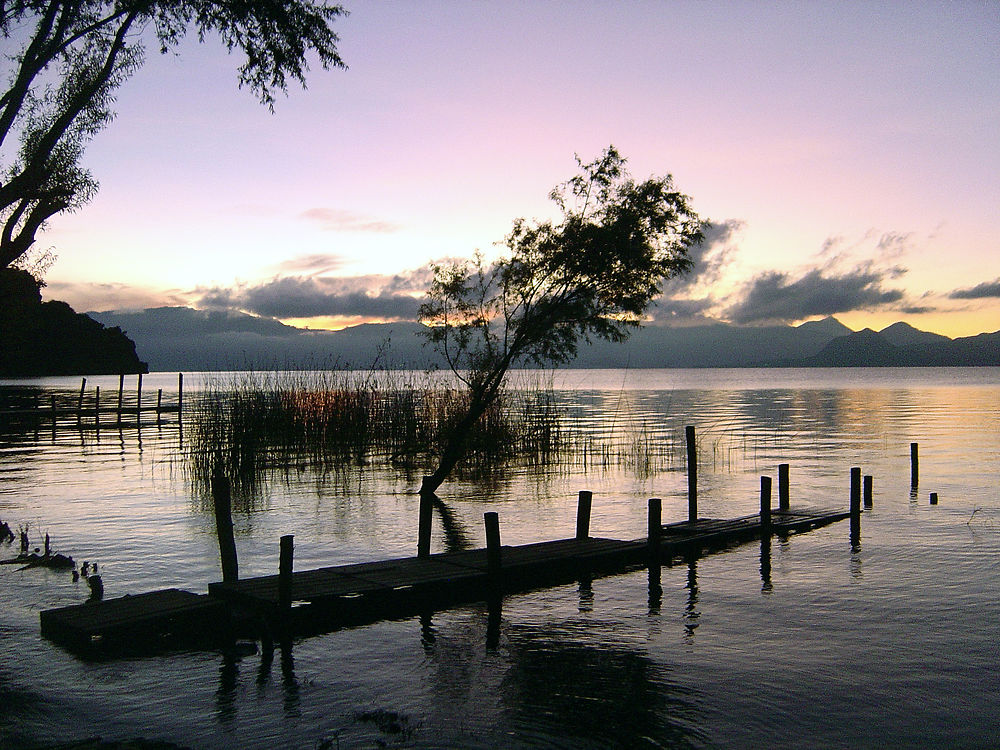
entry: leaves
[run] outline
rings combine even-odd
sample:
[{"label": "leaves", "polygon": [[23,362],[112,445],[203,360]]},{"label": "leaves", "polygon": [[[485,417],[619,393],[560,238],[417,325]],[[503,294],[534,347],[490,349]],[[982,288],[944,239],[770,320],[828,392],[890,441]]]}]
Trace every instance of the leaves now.
[{"label": "leaves", "polygon": [[443,353],[452,369],[464,379],[489,382],[488,374],[468,374],[509,368],[513,363],[560,364],[574,358],[580,342],[595,338],[623,341],[640,320],[663,281],[689,269],[688,249],[702,240],[703,223],[689,206],[688,198],[675,190],[670,175],[634,182],[625,168],[625,160],[612,145],[595,161],[585,164],[577,157],[579,173],[549,193],[564,215],[559,223],[516,220],[504,241],[507,253],[490,265],[481,257],[439,266],[421,314],[430,341]]}]

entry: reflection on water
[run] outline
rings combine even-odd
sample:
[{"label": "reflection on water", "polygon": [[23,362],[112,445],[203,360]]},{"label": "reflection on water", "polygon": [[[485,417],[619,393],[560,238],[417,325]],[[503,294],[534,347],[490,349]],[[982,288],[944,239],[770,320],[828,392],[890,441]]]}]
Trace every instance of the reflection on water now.
[{"label": "reflection on water", "polygon": [[673,682],[664,667],[640,652],[604,643],[600,648],[541,628],[510,627],[506,633],[511,664],[500,685],[500,697],[509,726],[528,745],[533,737],[563,747],[665,747],[684,748],[697,747],[705,737],[698,727],[701,719],[695,700],[696,691]]},{"label": "reflection on water", "polygon": [[[791,505],[848,509],[850,466],[876,478],[878,499],[862,516],[863,534],[851,538],[847,522],[805,534],[769,539],[695,561],[505,598],[501,601],[330,633],[270,652],[189,653],[87,665],[39,638],[38,611],[83,602],[87,588],[59,573],[0,566],[0,636],[9,659],[0,660],[0,747],[29,746],[94,736],[162,738],[193,747],[345,747],[654,746],[773,747],[865,745],[872,737],[893,737],[899,746],[997,746],[1000,737],[988,717],[1000,716],[1000,696],[989,690],[1000,633],[1000,604],[995,596],[1000,522],[1000,371],[722,371],[560,372],[556,391],[566,423],[612,449],[546,469],[516,465],[488,485],[463,478],[445,485],[434,505],[432,552],[483,546],[483,512],[498,511],[505,545],[573,536],[578,491],[593,490],[592,536],[643,538],[648,497],[662,497],[664,522],[687,517],[683,428],[695,424],[699,445],[699,504],[703,516],[733,517],[758,511],[760,474],[773,475],[779,462],[792,464]],[[0,520],[29,526],[34,547],[49,533],[56,551],[99,563],[108,597],[174,586],[200,592],[221,575],[211,504],[187,479],[182,460],[184,432],[172,424],[92,430],[44,426],[0,435]],[[295,534],[297,569],[414,554],[418,505],[412,473],[356,466],[334,478],[305,465],[288,467],[261,495],[234,498],[234,523],[241,575],[275,573],[281,535]],[[32,385],[42,402],[52,389],[69,401],[80,383],[55,381]],[[909,476],[911,442],[920,443],[919,489]],[[940,493],[940,505],[928,505],[929,492]]]}]

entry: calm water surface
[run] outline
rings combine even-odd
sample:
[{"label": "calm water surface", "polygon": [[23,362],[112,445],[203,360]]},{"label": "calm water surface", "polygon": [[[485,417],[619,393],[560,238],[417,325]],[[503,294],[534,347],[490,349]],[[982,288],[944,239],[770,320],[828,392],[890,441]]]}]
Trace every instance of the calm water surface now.
[{"label": "calm water surface", "polygon": [[[776,475],[777,463],[791,463],[793,504],[846,509],[852,465],[875,477],[875,506],[863,517],[860,549],[851,549],[846,522],[763,546],[754,543],[662,571],[660,594],[642,571],[505,598],[498,647],[486,648],[486,608],[476,605],[309,638],[269,666],[258,656],[195,652],[87,664],[39,637],[39,611],[84,602],[88,591],[65,574],[0,565],[0,748],[30,747],[87,737],[161,739],[196,748],[439,747],[1000,747],[1000,691],[996,690],[1000,627],[1000,368],[885,370],[734,370],[562,371],[554,382],[567,424],[615,444],[616,450],[543,472],[515,471],[490,485],[453,481],[441,489],[451,514],[448,534],[437,516],[433,549],[442,550],[460,538],[483,546],[482,513],[497,510],[505,545],[573,535],[577,491],[594,491],[592,534],[622,538],[644,537],[646,498],[662,497],[665,520],[687,517],[682,431],[688,423],[698,427],[701,514],[720,518],[757,511],[760,474]],[[213,515],[186,477],[183,430],[169,425],[84,432],[68,429],[0,438],[0,520],[30,525],[33,543],[48,531],[55,550],[100,564],[107,597],[175,586],[201,592],[220,576]],[[281,534],[295,533],[297,568],[414,554],[418,476],[371,470],[331,478],[300,465],[270,483],[260,497],[238,498],[235,520],[242,576],[275,572]],[[5,395],[28,388],[73,400],[78,378],[0,383]],[[910,492],[909,443],[920,442],[920,486]],[[147,376],[143,389],[175,391],[177,374]],[[185,397],[194,399],[202,378],[188,374]],[[87,381],[114,394],[118,378]]]}]

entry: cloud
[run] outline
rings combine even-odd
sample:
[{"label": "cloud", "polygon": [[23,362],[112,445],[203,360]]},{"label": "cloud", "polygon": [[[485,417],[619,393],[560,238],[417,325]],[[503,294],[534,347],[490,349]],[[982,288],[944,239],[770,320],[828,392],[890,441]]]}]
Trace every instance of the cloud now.
[{"label": "cloud", "polygon": [[344,210],[319,207],[304,210],[299,217],[319,224],[322,230],[341,232],[347,231],[360,232],[389,233],[398,231],[400,225]]},{"label": "cloud", "polygon": [[693,263],[692,271],[667,281],[664,287],[665,293],[715,283],[722,275],[726,267],[730,263],[737,252],[737,248],[734,242],[737,234],[745,225],[741,220],[728,220],[721,223],[711,223],[705,228],[703,242],[689,250],[689,257]]},{"label": "cloud", "polygon": [[136,310],[152,307],[178,305],[186,305],[187,298],[177,290],[154,290],[142,287],[119,283],[67,282],[49,281],[42,290],[44,299],[65,301],[77,312],[119,310]]},{"label": "cloud", "polygon": [[758,275],[745,286],[742,299],[728,308],[726,315],[732,322],[740,324],[763,322],[789,322],[819,315],[828,315],[878,307],[898,302],[905,296],[900,289],[886,289],[881,286],[887,278],[895,278],[900,269],[877,270],[869,263],[838,275],[820,269],[815,269],[792,281],[787,273],[772,271]]},{"label": "cloud", "polygon": [[387,320],[415,320],[421,300],[408,294],[372,290],[364,278],[327,280],[307,277],[284,277],[253,285],[244,285],[234,289],[216,288],[204,290],[197,302],[199,307],[237,309],[277,319],[347,316]]},{"label": "cloud", "polygon": [[[704,231],[705,238],[701,244],[689,250],[689,257],[694,264],[688,273],[666,280],[663,284],[661,295],[656,299],[649,312],[653,321],[677,324],[691,318],[691,322],[703,322],[705,312],[716,304],[710,293],[704,291],[718,282],[738,251],[735,242],[736,235],[745,225],[743,221],[734,219],[719,223],[710,223]],[[702,292],[700,297],[692,298],[699,288]]]},{"label": "cloud", "polygon": [[1000,278],[988,282],[984,282],[970,288],[954,290],[947,296],[951,299],[971,299],[1000,298]]},{"label": "cloud", "polygon": [[279,273],[304,274],[320,274],[327,273],[342,266],[344,262],[342,256],[326,253],[317,253],[299,256],[281,262],[274,266]]},{"label": "cloud", "polygon": [[661,298],[654,301],[649,311],[651,319],[657,323],[686,324],[707,322],[711,319],[705,314],[715,305],[715,301],[708,297],[699,299],[687,299]]}]

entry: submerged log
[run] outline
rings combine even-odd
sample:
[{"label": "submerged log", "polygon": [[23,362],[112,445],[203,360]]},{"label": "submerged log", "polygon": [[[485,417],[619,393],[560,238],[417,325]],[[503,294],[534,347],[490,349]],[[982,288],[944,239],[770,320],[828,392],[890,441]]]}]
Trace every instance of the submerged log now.
[{"label": "submerged log", "polygon": [[52,569],[70,569],[75,568],[75,563],[71,557],[60,554],[41,555],[36,553],[20,554],[14,558],[0,561],[0,564],[22,564],[21,571],[28,568],[41,567]]}]

